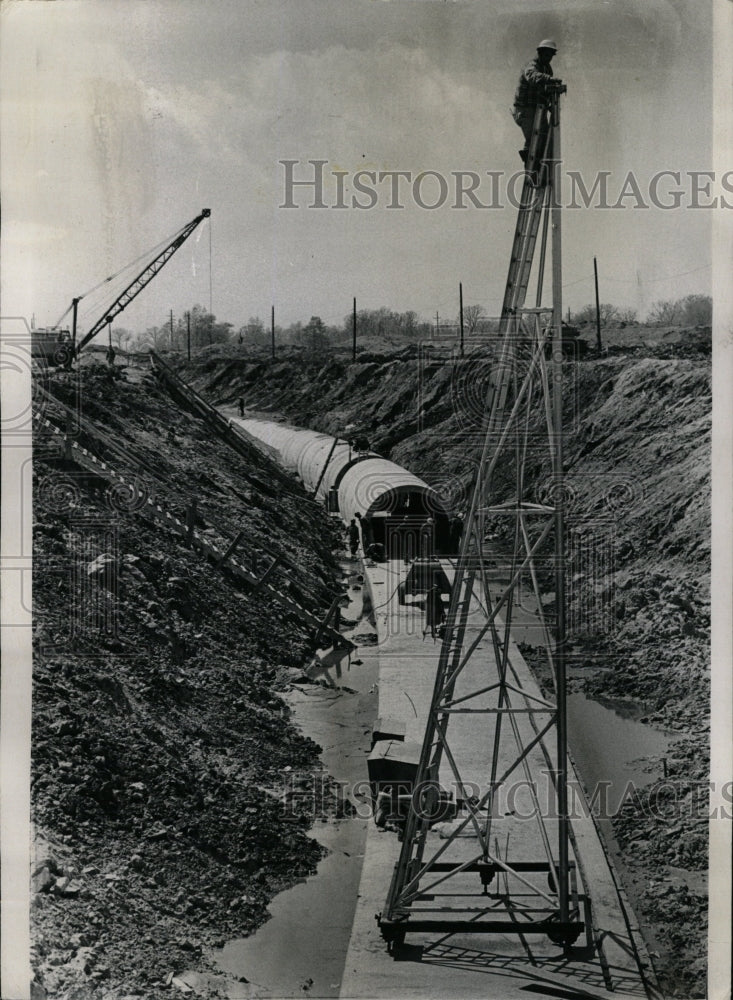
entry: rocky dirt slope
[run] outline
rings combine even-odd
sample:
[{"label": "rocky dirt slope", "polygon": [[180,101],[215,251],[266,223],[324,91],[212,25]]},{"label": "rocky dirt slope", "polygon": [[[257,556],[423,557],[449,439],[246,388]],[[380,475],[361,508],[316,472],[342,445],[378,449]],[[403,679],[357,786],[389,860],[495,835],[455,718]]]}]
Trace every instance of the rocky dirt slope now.
[{"label": "rocky dirt slope", "polygon": [[[570,609],[576,665],[589,667],[585,688],[592,694],[630,700],[647,721],[680,734],[669,760],[669,784],[650,786],[614,821],[635,906],[647,926],[662,986],[668,996],[704,996],[705,876],[707,857],[706,787],[708,764],[709,666],[710,330],[667,332],[653,344],[612,348],[609,353],[566,366],[566,478],[572,560],[570,564]],[[252,412],[280,413],[297,424],[344,436],[366,435],[373,448],[422,476],[459,509],[466,506],[467,491],[481,439],[477,421],[490,364],[484,349],[455,364],[448,350],[414,346],[387,355],[362,353],[354,365],[345,359],[260,361],[229,350],[205,352],[181,372],[215,403],[233,403],[241,395]],[[548,480],[547,463],[530,461],[529,491],[537,497]],[[510,467],[497,481],[499,492],[510,490]]]},{"label": "rocky dirt slope", "polygon": [[262,573],[277,552],[285,561],[272,577],[322,617],[335,587],[337,535],[327,517],[315,511],[297,486],[283,487],[267,460],[255,454],[249,462],[212,438],[201,422],[180,410],[147,374],[134,385],[95,364],[73,375],[51,374],[36,392],[35,410],[63,429],[68,405],[83,412],[79,442],[137,484],[132,493],[67,461],[56,439],[38,426],[34,443],[34,665],[32,755],[32,813],[35,841],[32,896],[34,996],[57,1000],[171,996],[182,969],[207,969],[209,947],[246,934],[265,920],[267,903],[278,890],[314,870],[322,851],[305,833],[314,818],[289,807],[281,795],[287,778],[318,766],[319,747],[296,730],[279,692],[312,651],[310,630],[261,593],[253,593],[147,517],[147,496],[181,516],[195,499],[198,529],[215,544],[244,531],[240,554]]}]

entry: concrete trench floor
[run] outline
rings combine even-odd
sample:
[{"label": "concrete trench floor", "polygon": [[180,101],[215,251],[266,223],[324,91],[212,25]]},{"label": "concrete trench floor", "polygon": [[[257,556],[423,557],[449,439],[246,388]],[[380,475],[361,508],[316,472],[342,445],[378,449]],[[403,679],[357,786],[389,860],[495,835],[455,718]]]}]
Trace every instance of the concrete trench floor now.
[{"label": "concrete trench floor", "polygon": [[[279,895],[269,907],[273,918],[249,938],[230,941],[214,958],[223,975],[215,977],[183,976],[195,990],[214,985],[231,1000],[249,997],[486,997],[525,997],[528,993],[585,1000],[592,997],[645,997],[650,968],[643,953],[639,956],[634,916],[622,903],[600,839],[590,819],[575,830],[582,867],[592,885],[596,933],[567,955],[543,936],[411,935],[397,956],[389,955],[374,918],[383,909],[389,878],[399,852],[397,835],[377,828],[371,820],[364,786],[372,723],[377,715],[405,718],[408,739],[421,740],[440,645],[422,636],[422,611],[398,606],[394,591],[405,568],[395,563],[362,567],[348,561],[344,565],[351,602],[343,617],[356,622],[345,636],[375,634],[365,614],[375,614],[379,645],[365,644],[349,654],[326,652],[311,665],[310,677],[321,680],[319,686],[295,684],[288,696],[302,730],[322,745],[324,768],[341,782],[358,815],[315,826],[311,833],[329,851],[315,875]],[[455,738],[467,751],[470,775],[473,737],[459,727]],[[520,828],[512,830],[512,846],[519,850]],[[476,779],[484,762],[476,759]]]}]

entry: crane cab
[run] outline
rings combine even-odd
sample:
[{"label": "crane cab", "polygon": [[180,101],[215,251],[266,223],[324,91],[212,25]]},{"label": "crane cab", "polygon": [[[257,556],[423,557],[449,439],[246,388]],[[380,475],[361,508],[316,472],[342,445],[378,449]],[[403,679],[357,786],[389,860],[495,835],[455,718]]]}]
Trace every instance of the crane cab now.
[{"label": "crane cab", "polygon": [[49,367],[61,366],[69,363],[73,357],[73,345],[70,330],[64,329],[43,328],[31,331],[31,354],[32,360],[39,364]]}]

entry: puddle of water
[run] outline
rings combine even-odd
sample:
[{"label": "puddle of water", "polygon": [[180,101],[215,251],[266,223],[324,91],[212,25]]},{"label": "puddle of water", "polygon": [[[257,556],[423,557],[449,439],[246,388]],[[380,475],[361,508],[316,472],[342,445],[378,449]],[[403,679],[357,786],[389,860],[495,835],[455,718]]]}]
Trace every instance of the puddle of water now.
[{"label": "puddle of water", "polygon": [[338,997],[344,961],[350,935],[361,870],[361,857],[364,852],[367,820],[345,820],[323,825],[313,831],[314,837],[331,852],[322,861],[315,876],[276,897],[269,906],[273,918],[250,937],[228,942],[216,958],[217,966],[230,975],[244,975],[249,982],[248,997]]},{"label": "puddle of water", "polygon": [[[630,786],[642,787],[663,776],[663,767],[658,758],[665,757],[673,737],[636,720],[645,713],[642,707],[632,703],[593,700],[578,692],[569,692],[567,696],[568,730],[569,746],[583,782],[592,798],[595,788],[608,786],[608,808],[615,811]],[[514,606],[512,620],[512,635],[515,641],[524,641],[534,645],[543,645],[543,637],[536,611],[536,600],[532,594],[524,594],[521,606]],[[571,668],[567,671],[570,677],[588,676],[587,670]]]},{"label": "puddle of water", "polygon": [[[279,894],[268,906],[272,918],[251,937],[229,941],[214,959],[224,973],[248,979],[245,997],[337,997],[353,921],[364,854],[368,819],[353,818],[316,824],[309,834],[329,851],[313,877]],[[375,686],[378,676],[378,661],[376,647],[362,645],[353,651],[336,650],[320,654],[307,673],[314,680],[321,680],[326,686],[311,684],[295,685],[285,697],[294,709],[298,727],[321,746],[323,766],[337,780],[345,783],[345,793],[358,807],[364,804],[350,793],[354,784],[367,780],[366,758],[371,746],[371,731],[379,701]],[[351,600],[343,616],[356,624],[344,634],[346,638],[375,631],[368,618],[372,611],[367,592],[357,580],[353,562],[341,566],[349,575],[348,594]]]},{"label": "puddle of water", "polygon": [[579,693],[570,693],[567,698],[568,724],[568,742],[586,788],[591,792],[602,782],[611,782],[608,799],[611,810],[617,808],[630,782],[639,788],[663,776],[661,761],[649,759],[664,757],[672,741],[671,737],[647,725],[619,713]]},{"label": "puddle of water", "polygon": [[[569,692],[567,696],[568,730],[568,742],[586,788],[591,792],[601,782],[611,782],[611,797],[621,798],[629,782],[641,787],[662,776],[662,765],[647,760],[665,756],[672,737],[636,720],[644,711],[642,707],[631,703],[592,700],[579,692]],[[537,603],[533,593],[522,594],[522,605],[514,605],[512,619],[512,636],[515,641],[525,641],[535,645],[543,645],[543,636],[536,612]],[[568,677],[588,677],[587,670],[569,667]]]}]

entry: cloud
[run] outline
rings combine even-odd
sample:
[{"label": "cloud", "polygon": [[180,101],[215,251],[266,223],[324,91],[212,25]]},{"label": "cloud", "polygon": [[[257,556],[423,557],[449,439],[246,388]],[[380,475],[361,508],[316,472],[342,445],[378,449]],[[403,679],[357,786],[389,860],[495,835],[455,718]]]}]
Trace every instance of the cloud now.
[{"label": "cloud", "polygon": [[208,164],[249,165],[265,174],[279,158],[320,156],[350,163],[354,169],[364,157],[384,163],[424,162],[428,155],[433,165],[445,163],[467,136],[499,128],[507,109],[493,107],[484,88],[457,78],[433,62],[426,50],[382,43],[367,51],[333,46],[316,53],[278,52],[248,57],[227,80],[209,81],[194,89],[178,82],[146,91],[147,112],[155,129],[160,130],[165,122],[178,131],[177,142],[191,143]]},{"label": "cloud", "polygon": [[[436,284],[451,288],[459,266],[476,302],[496,296],[514,218],[505,213],[347,212],[282,212],[282,159],[328,159],[330,168],[391,170],[516,170],[520,133],[509,115],[518,68],[531,54],[537,35],[555,34],[561,47],[557,63],[570,88],[564,105],[563,148],[569,166],[585,172],[705,167],[710,141],[709,89],[710,33],[706,4],[644,0],[470,3],[272,2],[110,2],[103,5],[20,5],[10,17],[13,45],[3,45],[3,162],[14,166],[3,175],[4,218],[68,233],[62,258],[39,230],[33,308],[42,296],[51,312],[70,295],[137,256],[206,206],[212,208],[219,309],[226,318],[268,309],[271,298],[289,299],[296,312],[315,295],[331,300],[334,273],[384,302],[409,297],[412,308],[427,309]],[[636,240],[630,218],[612,217],[567,221],[580,258],[599,243],[628,254],[643,269],[651,253],[664,264],[665,239]],[[201,290],[181,281],[175,265],[157,278],[150,302],[182,307]],[[4,290],[31,295],[5,255]],[[673,224],[646,221],[645,232],[662,233]],[[701,220],[686,220],[698,248]],[[327,308],[312,302],[302,307],[308,314]],[[190,243],[182,257],[201,252]]]}]

